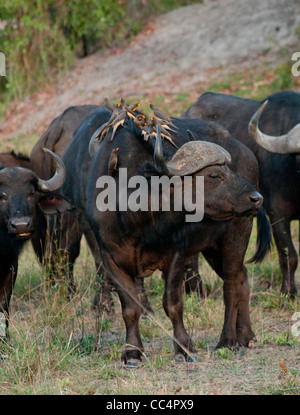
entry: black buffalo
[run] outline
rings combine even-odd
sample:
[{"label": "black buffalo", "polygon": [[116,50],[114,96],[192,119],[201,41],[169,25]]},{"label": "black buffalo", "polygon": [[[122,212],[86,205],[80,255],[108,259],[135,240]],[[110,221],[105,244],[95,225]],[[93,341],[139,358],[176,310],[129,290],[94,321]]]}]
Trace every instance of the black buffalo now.
[{"label": "black buffalo", "polygon": [[[80,250],[80,242],[83,230],[86,234],[86,238],[89,242],[89,232],[82,228],[75,213],[64,212],[60,215],[46,217],[40,212],[38,231],[32,239],[32,244],[42,264],[47,263],[56,279],[63,276],[69,281],[70,290],[74,292],[75,288],[73,281],[73,267]],[[74,106],[67,109],[59,116],[52,121],[48,128],[32,149],[30,167],[41,177],[46,179],[53,174],[53,165],[44,156],[43,148],[47,147],[62,157],[72,139],[72,135],[78,136],[86,134],[89,138],[101,124],[106,122],[111,114],[105,107],[99,107],[92,105],[85,105],[81,106]],[[74,206],[78,206],[79,217],[85,208],[85,198],[77,197],[80,193],[80,189],[85,188],[87,175],[92,159],[89,157],[86,144],[80,151],[82,158],[80,158],[81,166],[84,166],[84,173],[76,176],[74,180],[74,189],[67,193]],[[186,272],[186,292],[193,290],[202,295],[202,282],[198,270],[198,256],[196,255],[190,262]],[[137,286],[145,308],[151,313],[152,310],[143,288],[143,280],[137,280]],[[80,165],[71,158],[67,157],[65,161],[69,164],[67,170],[71,176]],[[98,292],[94,301],[94,307],[102,310],[104,304],[100,302],[100,292]],[[109,290],[105,290],[106,304],[112,305],[112,299],[109,294]],[[245,163],[240,163],[237,167],[241,174],[246,174]],[[253,166],[252,155],[247,154],[248,165]],[[71,155],[76,146],[78,138],[75,138],[70,151]],[[97,268],[99,274],[103,273],[96,259]],[[256,259],[260,260],[259,254]]]},{"label": "black buffalo", "polygon": [[[274,94],[261,101],[250,100],[222,94],[206,93],[199,97],[196,103],[182,116],[187,117],[200,117],[204,119],[216,121],[228,129],[233,136],[251,149],[255,155],[259,164],[260,180],[259,185],[264,198],[264,206],[269,216],[276,245],[283,279],[282,283],[281,292],[294,297],[297,293],[295,282],[295,273],[298,263],[298,256],[292,240],[290,225],[291,221],[300,219],[300,131],[299,127],[300,119],[300,94],[292,91],[282,91]],[[248,129],[249,123],[252,117],[265,102],[263,112],[259,111],[251,124],[250,132]],[[259,129],[257,127],[259,118]]]},{"label": "black buffalo", "polygon": [[26,155],[19,153],[15,153],[15,151],[11,151],[11,152],[0,153],[0,166],[3,167],[22,167],[30,169],[30,159]]},{"label": "black buffalo", "polygon": [[[10,158],[16,155],[0,155],[0,160],[2,163],[0,167],[0,243],[1,247],[0,252],[1,260],[0,283],[0,339],[3,340],[7,337],[7,330],[9,318],[9,304],[18,269],[18,258],[25,242],[33,236],[38,227],[37,215],[39,211],[49,214],[68,209],[72,206],[61,196],[56,193],[56,190],[61,187],[65,178],[65,170],[61,159],[51,151],[47,151],[56,164],[56,171],[52,178],[48,180],[42,180],[32,171],[24,167],[5,167],[5,164],[18,164],[18,157],[14,160]],[[22,158],[21,156],[19,162],[22,163]]]},{"label": "black buffalo", "polygon": [[[86,200],[83,221],[93,239],[92,243],[96,248],[104,269],[112,280],[119,294],[126,328],[126,347],[121,359],[129,366],[138,364],[143,348],[138,328],[141,307],[134,281],[149,275],[156,269],[161,269],[165,280],[164,307],[173,324],[176,359],[194,359],[195,349],[183,325],[181,289],[185,268],[190,258],[201,251],[209,263],[224,281],[225,322],[217,347],[241,345],[248,346],[255,336],[251,328],[249,309],[249,288],[244,259],[252,227],[253,215],[259,212],[261,223],[265,224],[260,229],[260,247],[255,259],[262,258],[268,250],[269,244],[268,222],[260,209],[262,198],[253,186],[258,186],[258,169],[257,162],[251,151],[231,137],[227,130],[217,124],[194,119],[190,120],[173,120],[176,130],[172,135],[173,143],[165,139],[163,149],[158,145],[154,153],[154,142],[159,143],[159,133],[156,141],[152,136],[146,138],[134,121],[127,121],[116,130],[113,142],[109,131],[101,143],[89,172],[85,172],[85,165],[88,134],[84,130],[69,146],[63,159],[68,173],[63,192],[68,198],[76,191],[78,200]],[[118,182],[120,168],[127,168],[128,178],[138,175],[150,180],[152,176],[173,175],[176,171],[181,177],[185,168],[188,172],[192,165],[195,171],[190,171],[191,176],[203,175],[205,179],[205,216],[201,222],[191,224],[184,221],[184,212],[134,212],[121,210],[101,212],[96,208],[99,191],[97,187],[98,179],[109,174]],[[218,144],[231,154],[230,168],[245,177],[248,181],[230,170],[224,163],[230,161],[226,155],[222,164],[212,160],[206,167],[197,158],[207,144],[197,141],[187,148],[183,145],[191,141],[187,129],[199,140]],[[88,185],[78,186],[87,173]],[[81,167],[83,171],[77,176],[72,173]],[[183,155],[186,150],[189,155],[186,161]],[[99,125],[101,125],[101,113],[99,113]],[[163,155],[168,159],[173,156],[168,163]]]},{"label": "black buffalo", "polygon": [[[77,189],[69,194],[72,205],[78,207],[71,212],[66,211],[53,215],[45,215],[40,211],[37,218],[39,225],[31,240],[34,249],[41,264],[46,267],[49,272],[49,277],[57,281],[63,278],[68,284],[70,293],[74,293],[76,289],[73,276],[74,264],[80,252],[80,244],[83,231],[89,244],[91,238],[86,228],[82,226],[81,213],[85,208],[85,199],[77,198],[78,193]],[[83,130],[88,134],[88,140],[102,122],[106,122],[112,114],[106,108],[93,105],[82,105],[80,106],[72,106],[68,108],[51,122],[49,126],[36,143],[31,151],[29,166],[40,178],[47,179],[53,175],[55,166],[45,155],[43,148],[47,148],[54,152],[62,158],[74,135],[79,136]],[[113,313],[113,300],[111,294],[111,287],[97,259],[97,251],[92,245],[92,252],[95,258],[96,268],[100,285],[93,302],[93,308],[100,312],[104,311]],[[84,169],[78,170],[76,186],[82,187],[86,181],[87,173],[91,164],[92,160],[85,146]],[[198,289],[198,267],[195,258],[188,271],[189,277],[188,288]],[[145,308],[149,313],[153,312],[145,293],[142,280],[137,282],[137,288]],[[19,155],[19,161],[15,158],[11,160],[15,166],[22,159]],[[7,164],[9,155],[3,155]],[[74,171],[72,173],[68,163],[68,172],[73,175]],[[196,278],[195,282],[192,277]]]},{"label": "black buffalo", "polygon": [[[63,277],[68,283],[71,293],[75,290],[73,278],[73,264],[79,253],[81,234],[76,217],[75,213],[66,211],[54,216],[50,215],[45,216],[42,211],[38,211],[38,219],[39,225],[31,240],[35,252],[41,264],[46,265],[49,271],[49,276],[55,279],[59,279]],[[54,174],[55,166],[52,160],[47,156],[43,150],[45,148],[49,149],[62,158],[68,146],[72,139],[74,131],[88,115],[98,107],[94,105],[83,105],[81,106],[73,106],[68,108],[51,122],[49,126],[36,143],[32,149],[30,156],[30,169],[34,171],[39,177],[45,180],[49,179]]]}]

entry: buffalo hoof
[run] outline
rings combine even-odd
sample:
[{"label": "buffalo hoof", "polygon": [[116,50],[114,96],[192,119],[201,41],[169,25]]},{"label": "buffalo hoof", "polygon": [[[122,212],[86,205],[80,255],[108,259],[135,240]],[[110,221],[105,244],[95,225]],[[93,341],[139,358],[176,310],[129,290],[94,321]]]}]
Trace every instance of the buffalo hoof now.
[{"label": "buffalo hoof", "polygon": [[252,328],[243,328],[245,329],[241,329],[237,330],[237,342],[239,346],[248,347],[252,345],[252,342],[256,342],[257,341],[255,335],[251,329]]},{"label": "buffalo hoof", "polygon": [[142,355],[140,351],[138,350],[126,350],[122,353],[121,357],[122,367],[126,369],[134,369],[138,367],[141,363],[142,362],[141,357]]},{"label": "buffalo hoof", "polygon": [[123,362],[123,367],[126,369],[134,369],[139,368],[137,367],[141,364],[141,360],[137,359],[128,359],[127,362]]},{"label": "buffalo hoof", "polygon": [[247,352],[246,348],[244,347],[238,347],[234,350],[234,354],[239,357],[240,357],[244,356]]},{"label": "buffalo hoof", "polygon": [[234,351],[236,355],[240,357],[245,355],[249,349],[252,350],[254,348],[255,344],[255,343],[257,340],[255,336],[253,339],[251,339],[247,345],[248,346],[246,346],[239,344],[238,345],[236,349]]},{"label": "buffalo hoof", "polygon": [[183,354],[179,353],[175,355],[175,362],[179,363],[184,362],[186,361],[185,356]]},{"label": "buffalo hoof", "polygon": [[187,355],[187,362],[193,363],[197,362],[197,355],[195,353],[191,353],[188,357]]},{"label": "buffalo hoof", "polygon": [[240,346],[247,347],[252,340],[256,342],[256,338],[255,335],[251,329],[251,328],[247,326],[244,326],[237,329],[236,336],[230,335],[232,336],[221,335],[220,339],[216,347],[216,349],[222,348],[224,347],[233,350]]},{"label": "buffalo hoof", "polygon": [[197,361],[197,355],[195,353],[191,353],[187,356],[186,356],[182,353],[177,353],[175,356],[175,362],[179,363],[186,362],[193,363]]},{"label": "buffalo hoof", "polygon": [[285,295],[290,298],[293,299],[295,299],[297,296],[297,289],[295,285],[293,284],[292,283],[289,287],[287,284],[283,284],[281,288],[281,294]]},{"label": "buffalo hoof", "polygon": [[253,349],[255,345],[256,340],[257,341],[255,337],[254,339],[250,340],[249,344],[248,342],[248,347],[249,349]]}]

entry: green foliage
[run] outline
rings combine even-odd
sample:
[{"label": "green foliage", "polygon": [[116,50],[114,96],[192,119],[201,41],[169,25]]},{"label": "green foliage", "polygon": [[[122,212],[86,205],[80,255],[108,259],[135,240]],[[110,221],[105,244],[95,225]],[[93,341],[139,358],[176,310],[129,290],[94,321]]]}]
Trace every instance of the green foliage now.
[{"label": "green foliage", "polygon": [[85,355],[87,355],[97,350],[97,340],[94,335],[85,335],[79,340],[80,349],[79,353]]},{"label": "green foliage", "polygon": [[62,30],[56,22],[51,23],[51,16],[49,11],[50,3],[37,0],[31,2],[26,0],[5,0],[0,7],[0,16],[5,19],[6,24],[1,34],[3,51],[6,55],[7,71],[6,82],[5,87],[11,97],[22,97],[27,93],[40,86],[48,79],[51,78],[70,64],[71,60],[71,50],[66,39],[63,35]]},{"label": "green foliage", "polygon": [[107,29],[114,28],[116,24],[125,17],[125,5],[117,0],[104,0],[100,2],[96,0],[48,0],[44,1],[36,0],[6,0],[0,4],[0,18],[5,21],[4,28],[0,32],[1,45],[6,56],[7,66],[7,78],[4,87],[8,92],[10,96],[20,98],[42,86],[48,81],[53,81],[71,65],[76,53],[86,55],[88,51],[88,45],[93,46],[100,38],[104,46],[109,44],[113,35],[113,31]]},{"label": "green foliage", "polygon": [[291,75],[291,64],[290,62],[287,64],[282,64],[277,67],[275,71],[276,77],[276,78],[273,82],[272,87],[273,87],[275,91],[280,90],[288,89],[293,87],[294,81],[293,77]]},{"label": "green foliage", "polygon": [[216,350],[215,355],[219,356],[222,359],[226,360],[232,358],[234,355],[234,351],[226,347],[224,347]]},{"label": "green foliage", "polygon": [[276,338],[276,343],[280,345],[292,346],[293,345],[297,344],[297,339],[294,335],[289,332],[284,332],[286,333],[279,333]]},{"label": "green foliage", "polygon": [[54,81],[70,67],[74,61],[75,56],[85,56],[93,52],[98,48],[110,46],[113,44],[122,45],[138,32],[145,22],[149,22],[149,17],[196,1],[191,0],[165,0],[158,2],[147,0],[140,1],[134,0],[127,1],[121,0],[3,0],[0,5],[0,38],[1,52],[5,53],[7,70],[6,79],[2,78],[0,84],[0,92],[2,100],[7,99],[22,98],[32,92]]},{"label": "green foliage", "polygon": [[148,9],[152,9],[156,11],[156,13],[164,13],[175,9],[179,7],[197,3],[202,3],[202,0],[163,0],[159,2],[156,0],[144,0],[143,4],[148,5]]},{"label": "green foliage", "polygon": [[276,67],[272,68],[259,65],[248,71],[249,70],[231,73],[215,80],[208,86],[206,90],[215,93],[222,93],[231,94],[243,98],[249,98],[257,100],[261,100],[270,95],[281,90],[290,89],[294,88],[297,82],[296,78],[292,75],[291,70],[292,62],[288,61],[280,64]]}]

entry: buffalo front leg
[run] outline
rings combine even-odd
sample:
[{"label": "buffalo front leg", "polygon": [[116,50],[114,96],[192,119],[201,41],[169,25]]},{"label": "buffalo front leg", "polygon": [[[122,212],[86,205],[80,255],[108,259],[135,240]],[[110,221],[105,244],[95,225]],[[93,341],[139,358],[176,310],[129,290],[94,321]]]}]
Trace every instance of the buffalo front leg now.
[{"label": "buffalo front leg", "polygon": [[224,277],[224,297],[225,311],[224,324],[220,339],[217,347],[230,346],[228,347],[243,346],[248,347],[255,338],[254,334],[251,327],[249,305],[250,293],[246,268],[242,266],[242,269],[236,272],[236,278],[234,279]]},{"label": "buffalo front leg", "polygon": [[248,280],[247,270],[244,265],[246,250],[247,250],[252,229],[253,218],[243,217],[241,218],[235,218],[228,226],[228,230],[222,239],[221,248],[222,246],[223,270],[225,315],[224,325],[218,347],[222,347],[223,345],[232,346],[238,345],[248,347],[250,342],[256,338],[251,328],[250,315],[250,309],[249,305],[250,299],[250,292]]},{"label": "buffalo front leg", "polygon": [[298,256],[293,244],[290,228],[290,222],[284,219],[279,219],[271,216],[272,229],[279,257],[279,261],[282,274],[282,282],[281,293],[285,294],[292,297],[296,295],[297,291],[295,283],[295,272],[297,268],[298,262]]},{"label": "buffalo front leg", "polygon": [[8,338],[8,334],[7,330],[9,325],[9,305],[12,293],[13,287],[14,286],[17,273],[17,264],[10,267],[4,275],[3,273],[0,282],[0,342],[6,342],[7,338]]},{"label": "buffalo front leg", "polygon": [[136,367],[140,363],[142,354],[144,350],[143,347],[139,330],[139,321],[141,314],[141,307],[139,301],[134,279],[116,264],[110,255],[103,253],[102,258],[102,264],[105,271],[111,280],[118,294],[121,303],[122,311],[122,315],[126,329],[126,341],[125,348],[122,354],[121,359],[125,366],[126,367]]},{"label": "buffalo front leg", "polygon": [[177,251],[168,270],[163,270],[163,274],[165,281],[165,289],[163,299],[163,306],[166,313],[170,319],[173,327],[175,359],[177,361],[189,361],[193,362],[197,359],[196,352],[190,337],[186,331],[183,321],[183,307],[182,286],[185,268],[185,256]]},{"label": "buffalo front leg", "polygon": [[251,327],[249,302],[250,300],[250,292],[246,267],[243,264],[252,226],[252,221],[248,218],[236,218],[228,227],[226,234],[223,239],[219,244],[219,249],[210,249],[202,252],[208,262],[216,272],[224,281],[223,291],[225,310],[223,329],[218,343],[217,348],[223,347],[248,346],[251,341],[256,339]]},{"label": "buffalo front leg", "polygon": [[141,307],[139,306],[138,297],[134,281],[129,277],[125,279],[122,279],[122,285],[117,284],[116,287],[120,300],[122,308],[122,315],[126,328],[126,342],[125,349],[121,357],[122,360],[127,367],[134,367],[138,365],[141,360],[141,357],[144,349],[142,343],[139,330],[139,321],[141,314]]}]

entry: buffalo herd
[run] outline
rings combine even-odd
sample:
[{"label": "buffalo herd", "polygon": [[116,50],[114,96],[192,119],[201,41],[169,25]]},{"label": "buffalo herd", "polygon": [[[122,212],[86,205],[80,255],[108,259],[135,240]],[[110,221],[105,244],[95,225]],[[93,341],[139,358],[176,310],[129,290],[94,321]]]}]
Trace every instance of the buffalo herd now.
[{"label": "buffalo herd", "polygon": [[0,154],[0,231],[1,235],[0,318],[0,340],[5,342],[8,336],[9,304],[18,269],[18,257],[26,241],[30,240],[41,265],[48,264],[52,279],[65,278],[71,296],[76,292],[73,273],[75,262],[80,253],[81,237],[85,238],[93,256],[99,286],[92,305],[100,312],[113,312],[112,289],[118,293],[126,331],[126,343],[121,358],[125,367],[133,368],[139,365],[144,350],[138,324],[141,314],[152,315],[153,311],[144,288],[144,278],[159,270],[164,282],[163,307],[172,325],[175,360],[192,362],[197,359],[195,347],[184,326],[183,311],[183,288],[203,294],[203,284],[198,269],[199,252],[222,280],[225,311],[223,326],[217,347],[249,347],[256,339],[251,327],[249,305],[250,291],[245,260],[254,218],[257,224],[257,249],[249,262],[261,262],[271,249],[273,233],[282,274],[281,293],[294,298],[297,294],[295,279],[298,256],[291,237],[291,221],[300,219],[300,205],[298,201],[300,184],[300,93],[284,91],[271,95],[261,102],[223,94],[205,93],[180,117],[170,117],[151,104],[148,112],[143,112],[140,103],[129,105],[121,98],[116,105],[105,99],[102,106],[86,105],[69,107],[52,122],[33,148],[29,158],[13,152]]}]

